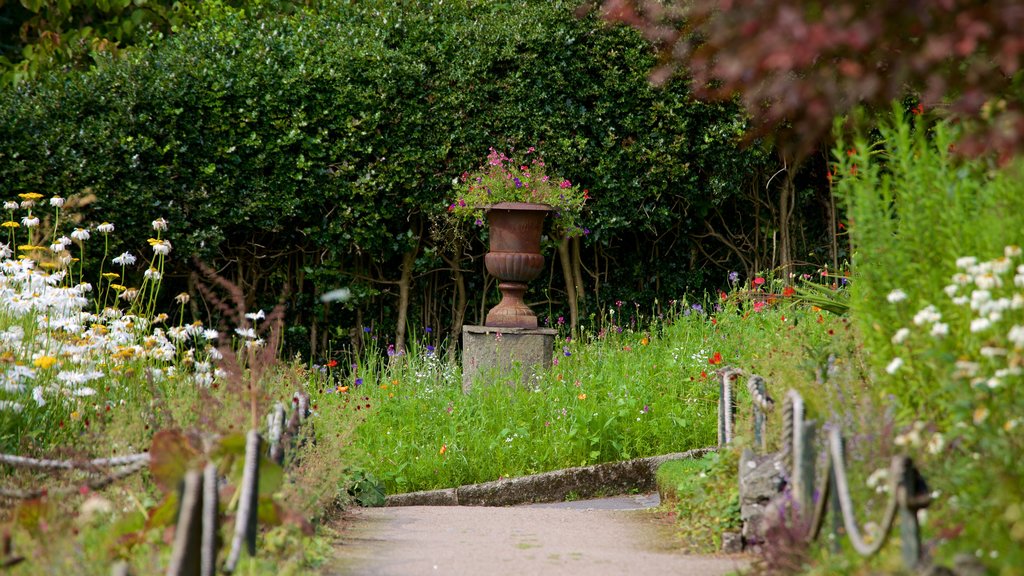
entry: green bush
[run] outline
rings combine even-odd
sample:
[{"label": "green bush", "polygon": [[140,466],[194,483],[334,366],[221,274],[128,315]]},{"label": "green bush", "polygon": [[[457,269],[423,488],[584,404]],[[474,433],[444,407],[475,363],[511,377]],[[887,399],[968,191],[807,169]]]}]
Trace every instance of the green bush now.
[{"label": "green bush", "polygon": [[[116,221],[133,238],[145,232],[154,212],[170,220],[179,232],[172,240],[177,251],[210,260],[254,299],[274,300],[276,292],[290,291],[292,323],[310,327],[294,336],[324,337],[330,327],[395,320],[390,287],[405,251],[417,255],[412,324],[427,325],[451,316],[450,292],[434,298],[438,286],[450,291],[450,267],[428,233],[430,217],[441,212],[452,194],[452,178],[476,165],[489,147],[539,146],[558,173],[591,190],[584,261],[602,260],[598,276],[604,301],[659,296],[665,300],[702,285],[702,274],[682,259],[659,264],[654,274],[637,263],[661,261],[654,239],[680,250],[695,250],[688,235],[701,226],[701,215],[736,192],[762,161],[761,152],[739,150],[738,139],[746,123],[732,106],[695,103],[681,80],[657,90],[646,82],[655,54],[635,31],[574,14],[575,2],[491,3],[464,1],[393,6],[389,3],[339,4],[320,13],[254,19],[227,7],[158,47],[100,63],[93,72],[56,74],[0,93],[0,197],[28,190],[64,195],[95,194],[95,200],[84,209],[87,222]],[[340,286],[351,286],[354,298],[343,306],[321,304],[315,296]],[[482,233],[475,233],[462,266],[479,266]],[[467,274],[473,300],[494,296],[482,290],[482,273]],[[167,275],[184,289],[187,267]],[[549,290],[556,316],[562,296]]]}]

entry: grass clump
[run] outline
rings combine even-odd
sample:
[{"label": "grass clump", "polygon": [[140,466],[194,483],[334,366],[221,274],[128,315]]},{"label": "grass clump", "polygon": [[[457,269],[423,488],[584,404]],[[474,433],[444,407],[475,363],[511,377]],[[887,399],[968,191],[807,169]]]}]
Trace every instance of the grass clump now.
[{"label": "grass clump", "polygon": [[725,532],[738,532],[741,526],[737,477],[738,453],[731,448],[718,452],[711,452],[698,459],[669,461],[661,465],[656,473],[656,480],[663,507],[675,514],[679,536],[685,549],[694,553],[714,553],[721,549],[721,535]]}]

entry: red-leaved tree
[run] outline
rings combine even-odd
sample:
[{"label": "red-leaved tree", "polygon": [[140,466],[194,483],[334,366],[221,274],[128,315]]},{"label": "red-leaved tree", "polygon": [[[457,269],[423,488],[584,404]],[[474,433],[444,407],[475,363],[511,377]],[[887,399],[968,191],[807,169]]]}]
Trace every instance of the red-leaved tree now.
[{"label": "red-leaved tree", "polygon": [[1016,0],[919,0],[883,1],[841,0],[795,2],[779,0],[604,0],[601,8],[608,19],[626,22],[642,31],[660,50],[663,64],[651,74],[656,82],[680,71],[690,76],[697,96],[709,98],[739,98],[756,122],[756,134],[774,134],[776,144],[796,157],[809,153],[826,137],[834,120],[861,104],[887,109],[892,100],[916,92],[924,109],[941,107],[953,116],[978,122],[977,130],[960,145],[963,151],[997,150],[1005,160],[1024,145],[1024,113],[1016,93],[1024,48],[1024,4]]}]

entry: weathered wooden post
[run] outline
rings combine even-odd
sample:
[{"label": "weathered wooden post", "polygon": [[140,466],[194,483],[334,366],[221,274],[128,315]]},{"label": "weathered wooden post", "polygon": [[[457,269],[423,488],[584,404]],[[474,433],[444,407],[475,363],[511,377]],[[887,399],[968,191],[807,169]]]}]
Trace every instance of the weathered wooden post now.
[{"label": "weathered wooden post", "polygon": [[217,567],[216,562],[220,544],[220,537],[218,479],[217,466],[212,462],[208,462],[203,470],[202,487],[203,492],[202,505],[202,533],[200,551],[200,576],[215,576]]},{"label": "weathered wooden post", "polygon": [[202,526],[201,515],[203,504],[202,474],[197,470],[189,470],[184,477],[171,557],[167,572],[167,576],[200,576],[200,554]]},{"label": "weathered wooden post", "polygon": [[721,448],[732,442],[733,430],[734,432],[733,420],[735,412],[734,404],[734,390],[732,384],[732,380],[733,370],[727,368],[718,371],[719,381],[718,431],[718,447]]},{"label": "weathered wooden post", "polygon": [[223,571],[233,573],[240,558],[242,545],[245,544],[250,556],[254,556],[256,551],[259,465],[260,448],[262,440],[257,429],[251,429],[247,435],[243,476],[240,489],[238,509],[235,520],[235,526],[231,549]]},{"label": "weathered wooden post", "polygon": [[[839,501],[838,483],[836,477],[836,470],[830,459],[828,470],[828,476],[830,499],[831,527],[831,532],[832,540],[830,544],[830,548],[833,553],[839,553],[841,549],[840,542],[840,537],[843,531],[842,514],[842,510]],[[840,435],[839,444],[841,457],[845,460],[845,443]]]},{"label": "weathered wooden post", "polygon": [[763,454],[767,449],[766,426],[767,416],[762,406],[767,404],[768,398],[766,384],[763,378],[755,375],[751,377],[750,385],[751,393],[754,399],[753,404],[754,426],[754,443],[760,450]]},{"label": "weathered wooden post", "polygon": [[922,559],[920,536],[920,529],[917,512],[931,503],[931,497],[927,485],[910,458],[905,456],[903,468],[896,495],[899,505],[899,514],[902,556],[906,568],[917,569]]},{"label": "weathered wooden post", "polygon": [[810,421],[802,424],[796,436],[797,443],[794,450],[793,495],[799,505],[799,516],[809,523],[813,517],[815,468],[816,452],[814,441],[816,434],[816,421]]}]

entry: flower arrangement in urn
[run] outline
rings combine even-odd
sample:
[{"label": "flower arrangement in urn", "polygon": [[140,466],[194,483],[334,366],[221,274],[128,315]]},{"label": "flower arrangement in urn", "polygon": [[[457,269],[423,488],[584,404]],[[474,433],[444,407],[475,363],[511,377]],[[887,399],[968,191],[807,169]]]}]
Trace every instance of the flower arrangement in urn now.
[{"label": "flower arrangement in urn", "polygon": [[489,226],[489,251],[484,258],[486,270],[501,281],[498,286],[502,294],[502,301],[488,313],[485,322],[486,326],[525,328],[537,328],[537,318],[523,300],[528,282],[539,276],[543,269],[544,259],[540,249],[544,220],[549,212],[553,213],[557,232],[566,236],[580,235],[581,230],[575,222],[589,194],[567,180],[550,176],[540,155],[531,146],[521,158],[514,159],[491,148],[485,165],[472,174],[464,173],[456,182],[458,197],[447,209],[455,215],[473,219],[481,226],[485,215]]},{"label": "flower arrangement in urn", "polygon": [[546,163],[534,147],[530,147],[520,157],[512,157],[491,147],[486,163],[473,173],[465,172],[455,181],[456,198],[447,209],[456,216],[472,220],[478,225],[483,225],[485,211],[488,207],[502,203],[544,204],[550,207],[556,229],[568,236],[576,236],[583,232],[577,221],[585,201],[589,199],[589,191],[572,184],[569,180],[549,175]]}]

